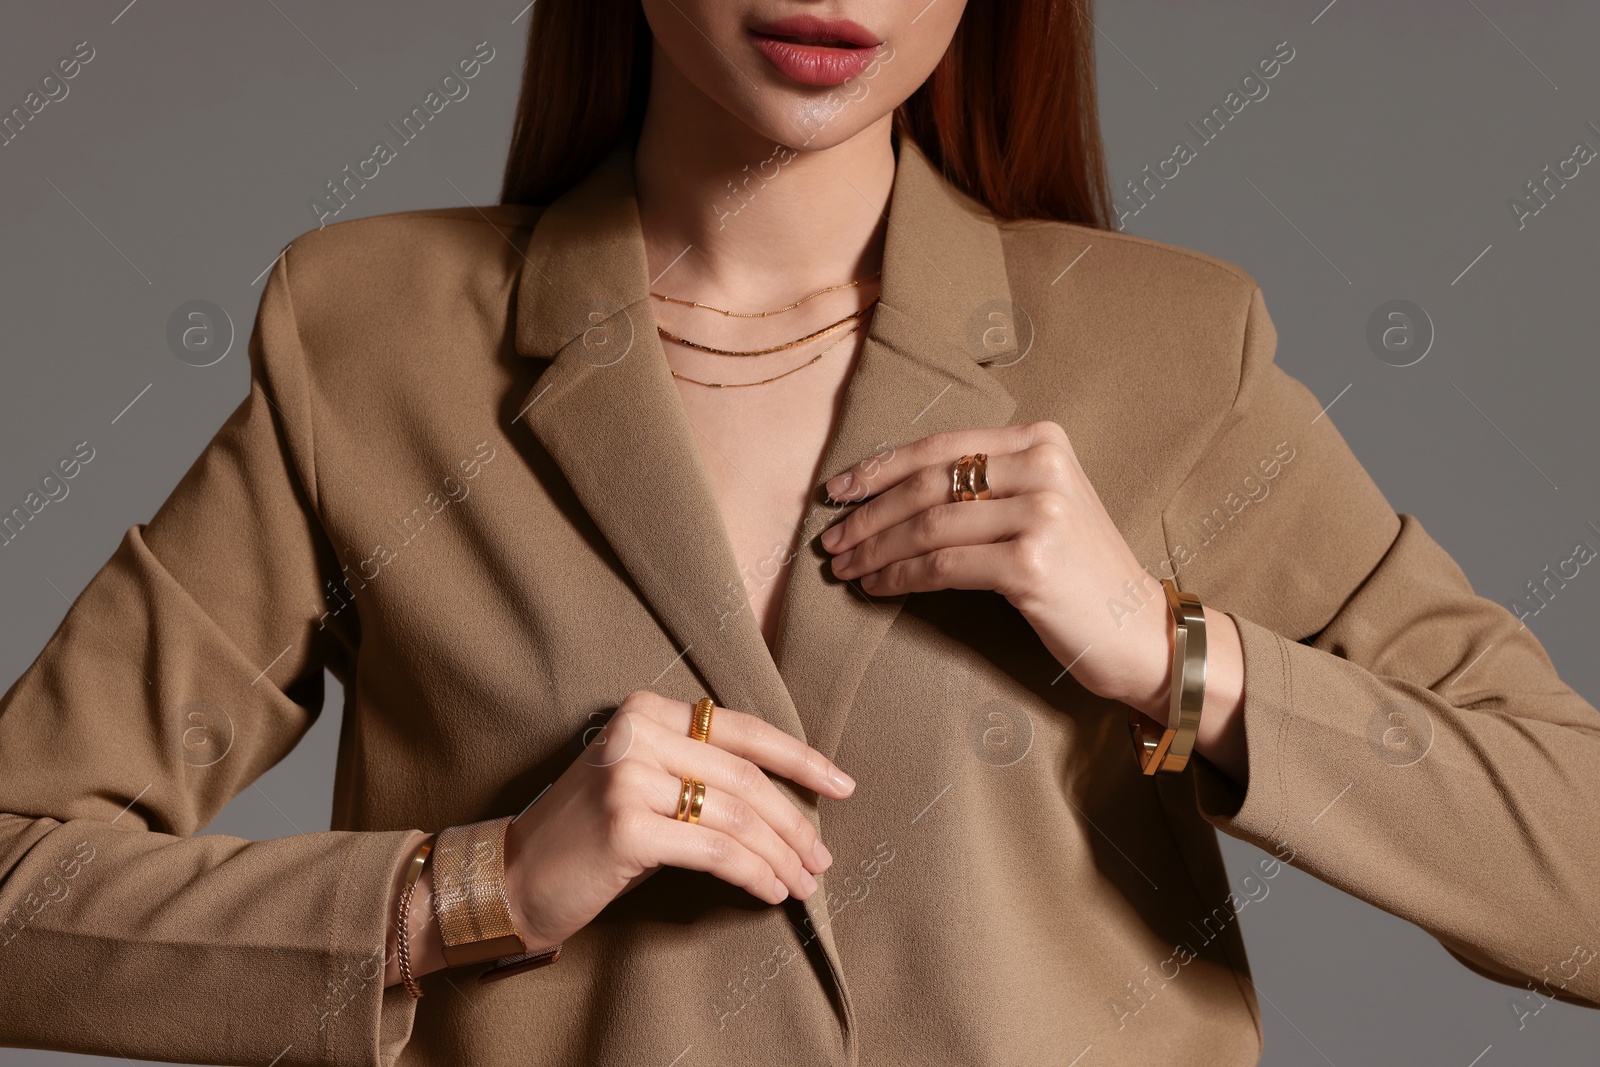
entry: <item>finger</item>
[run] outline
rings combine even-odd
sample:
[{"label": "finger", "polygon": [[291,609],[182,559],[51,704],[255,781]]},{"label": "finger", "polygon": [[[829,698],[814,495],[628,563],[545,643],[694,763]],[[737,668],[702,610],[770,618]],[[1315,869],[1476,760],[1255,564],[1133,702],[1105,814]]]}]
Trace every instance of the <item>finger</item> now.
[{"label": "finger", "polygon": [[916,513],[896,525],[866,538],[859,545],[832,558],[833,574],[842,579],[854,579],[900,561],[922,556],[938,549],[991,543],[1012,538],[1034,524],[1053,522],[1065,512],[1065,500],[1055,494],[1039,493],[1021,497],[940,504]]},{"label": "finger", "polygon": [[893,450],[888,456],[877,455],[864,460],[829,480],[825,487],[830,498],[837,501],[856,501],[891,488],[922,468],[941,464],[947,466],[963,455],[982,451],[991,455],[1015,452],[1042,441],[1067,442],[1066,433],[1059,424],[1052,422],[1035,422],[1026,425],[952,431],[932,435]]},{"label": "finger", "polygon": [[[855,788],[855,781],[818,751],[759,717],[719,706],[713,712],[710,743],[725,751],[753,762],[767,770],[815,792],[836,798],[848,797]],[[640,710],[669,733],[688,736],[693,714],[693,705],[645,692],[628,697],[624,705],[638,697]]]},{"label": "finger", "polygon": [[811,871],[825,868],[827,856],[816,830],[804,813],[782,794],[757,764],[709,744],[673,734],[651,738],[650,743],[663,769],[676,776],[685,775],[706,781],[708,789],[721,790],[748,804],[768,826],[773,829]]},{"label": "finger", "polygon": [[[850,550],[868,538],[937,505],[952,503],[952,471],[955,463],[964,452],[921,469],[854,509],[852,513],[821,536],[823,547],[836,554]],[[1039,441],[1016,452],[987,454],[986,474],[994,500],[1044,491],[1060,491],[1073,484],[1078,462],[1070,449],[1052,441]]]},{"label": "finger", "polygon": [[640,862],[648,866],[665,865],[706,872],[728,883],[742,888],[768,903],[777,904],[788,896],[788,891],[767,862],[728,834],[667,816],[654,815],[641,820],[638,828],[632,831]]},{"label": "finger", "polygon": [[1016,539],[993,544],[938,549],[922,556],[896,562],[861,577],[862,589],[875,596],[886,596],[949,589],[1000,590],[1017,569],[1017,559],[1022,552]]},{"label": "finger", "polygon": [[[818,885],[799,855],[760,816],[753,807],[731,794],[712,788],[708,785],[697,825],[726,834],[763,859],[785,885],[789,893],[800,899],[807,899]],[[652,811],[675,819],[682,786],[681,778],[653,768],[647,801]]]}]

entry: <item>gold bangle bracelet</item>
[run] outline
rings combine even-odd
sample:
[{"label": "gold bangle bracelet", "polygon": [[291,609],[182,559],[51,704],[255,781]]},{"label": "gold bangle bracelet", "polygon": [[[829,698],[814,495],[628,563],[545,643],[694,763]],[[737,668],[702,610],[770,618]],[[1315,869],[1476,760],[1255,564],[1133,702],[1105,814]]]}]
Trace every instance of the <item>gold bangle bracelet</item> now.
[{"label": "gold bangle bracelet", "polygon": [[1195,594],[1179,591],[1170,579],[1161,579],[1174,623],[1169,713],[1166,727],[1162,728],[1137,710],[1131,712],[1130,725],[1141,770],[1146,775],[1182,772],[1192,756],[1204,701],[1206,677],[1206,629],[1203,607]]},{"label": "gold bangle bracelet", "polygon": [[513,922],[504,882],[506,832],[513,816],[447,828],[439,833],[434,849],[433,901],[443,943],[443,954],[447,966],[454,967],[525,954],[527,949]]},{"label": "gold bangle bracelet", "polygon": [[435,837],[430,834],[418,848],[408,863],[404,884],[397,911],[397,954],[400,973],[404,987],[413,999],[422,997],[424,993],[412,972],[409,947],[410,937],[410,907],[417,883],[429,857]]}]

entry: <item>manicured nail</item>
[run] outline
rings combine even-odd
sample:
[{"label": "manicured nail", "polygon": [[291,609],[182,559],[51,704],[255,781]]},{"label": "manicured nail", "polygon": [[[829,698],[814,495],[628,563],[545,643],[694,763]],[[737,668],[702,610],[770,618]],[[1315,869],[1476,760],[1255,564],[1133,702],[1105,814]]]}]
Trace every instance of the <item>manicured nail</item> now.
[{"label": "manicured nail", "polygon": [[842,530],[841,525],[835,525],[824,532],[821,537],[822,544],[827,548],[831,550],[837,545],[842,536]]},{"label": "manicured nail", "polygon": [[774,883],[775,891],[778,897],[778,902],[780,902],[789,896],[787,888],[780,879],[775,878]]},{"label": "manicured nail", "polygon": [[853,556],[854,550],[850,549],[834,557],[833,563],[833,567],[835,574],[842,573],[849,565],[850,561]]},{"label": "manicured nail", "polygon": [[819,839],[816,843],[813,850],[813,859],[817,867],[824,870],[831,865],[832,861],[831,853]]},{"label": "manicured nail", "polygon": [[847,793],[853,791],[856,786],[855,780],[836,767],[828,776],[830,783],[840,790]]},{"label": "manicured nail", "polygon": [[826,484],[826,491],[833,500],[843,500],[843,494],[849,490],[853,480],[853,475],[847,472],[830,480]]},{"label": "manicured nail", "polygon": [[808,896],[816,891],[817,885],[815,878],[807,871],[802,868],[801,873],[801,886],[803,890]]}]

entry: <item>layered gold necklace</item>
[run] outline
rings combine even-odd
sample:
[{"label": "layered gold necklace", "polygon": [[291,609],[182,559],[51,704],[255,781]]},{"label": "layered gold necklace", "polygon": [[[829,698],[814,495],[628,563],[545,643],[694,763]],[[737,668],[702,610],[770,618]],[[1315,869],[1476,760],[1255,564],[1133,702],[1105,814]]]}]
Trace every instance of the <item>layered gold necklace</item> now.
[{"label": "layered gold necklace", "polygon": [[[658,333],[664,338],[693,349],[711,354],[732,357],[756,357],[790,349],[825,336],[850,324],[841,336],[806,362],[774,376],[750,382],[714,382],[693,378],[673,370],[671,375],[682,381],[713,388],[750,387],[773,382],[813,365],[844,342],[859,329],[860,321],[879,301],[875,298],[864,307],[826,326],[788,342],[757,349],[723,349],[692,341],[657,325]],[[768,317],[795,310],[814,298],[836,291],[854,287],[879,276],[880,271],[859,279],[826,287],[815,291],[784,307],[762,311],[744,312],[720,308],[701,302],[670,296],[650,290],[650,295],[663,301],[715,312],[727,317],[748,318]]]}]

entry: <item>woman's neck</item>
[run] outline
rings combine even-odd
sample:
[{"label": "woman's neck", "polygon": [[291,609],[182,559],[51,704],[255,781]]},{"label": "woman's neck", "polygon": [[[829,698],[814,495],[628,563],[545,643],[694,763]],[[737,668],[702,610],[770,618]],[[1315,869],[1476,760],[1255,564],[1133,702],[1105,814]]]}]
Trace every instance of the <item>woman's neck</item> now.
[{"label": "woman's neck", "polygon": [[835,146],[797,151],[764,139],[672,71],[659,61],[636,150],[635,181],[653,289],[725,307],[760,307],[783,303],[804,293],[878,271],[895,168],[890,115]]}]

